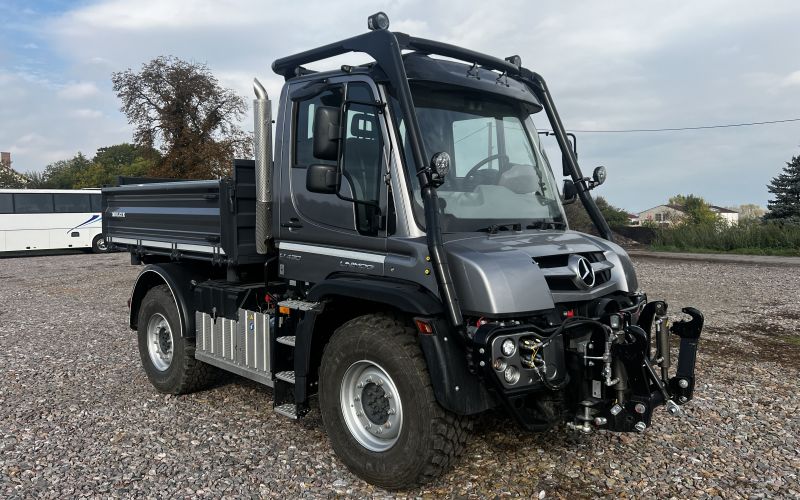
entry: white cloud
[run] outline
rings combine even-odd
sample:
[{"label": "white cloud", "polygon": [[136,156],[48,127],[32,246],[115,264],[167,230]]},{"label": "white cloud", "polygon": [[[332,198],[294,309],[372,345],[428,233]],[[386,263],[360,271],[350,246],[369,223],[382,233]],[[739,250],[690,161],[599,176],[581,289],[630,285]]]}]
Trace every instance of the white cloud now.
[{"label": "white cloud", "polygon": [[78,100],[97,95],[99,92],[97,85],[93,82],[79,82],[77,83],[72,83],[65,86],[58,92],[59,97],[70,100]]},{"label": "white cloud", "polygon": [[[795,54],[800,53],[800,40],[795,33],[800,4],[791,0],[754,3],[747,0],[708,0],[703,2],[637,1],[530,2],[522,0],[495,2],[472,0],[457,3],[426,0],[397,0],[380,7],[366,0],[344,0],[335,4],[320,0],[266,3],[261,0],[103,0],[81,4],[57,18],[42,20],[38,53],[53,49],[60,69],[49,73],[37,67],[3,71],[0,61],[0,110],[15,118],[13,125],[0,121],[0,139],[27,148],[15,158],[34,169],[43,167],[55,151],[92,152],[96,147],[130,140],[132,134],[110,85],[110,72],[133,68],[161,54],[206,63],[222,83],[251,101],[253,76],[259,77],[275,100],[283,80],[268,68],[275,58],[365,32],[367,16],[381,9],[388,13],[394,30],[453,43],[499,56],[521,54],[524,64],[546,77],[567,128],[580,129],[648,128],[764,120],[800,116],[800,96],[795,92],[800,81]],[[694,190],[720,204],[766,201],[765,184],[797,150],[800,125],[750,128],[735,132],[647,135],[586,134],[579,137],[580,157],[586,171],[596,164],[606,164],[613,177],[599,192],[630,211],[657,204],[671,194]],[[34,132],[46,140],[33,149],[14,139]],[[349,56],[327,63],[327,67],[366,58]],[[242,121],[245,129],[252,128],[250,115]]]},{"label": "white cloud", "polygon": [[781,82],[782,86],[793,86],[800,85],[800,70],[797,70],[784,77]]},{"label": "white cloud", "polygon": [[84,108],[74,109],[70,114],[74,117],[84,119],[93,119],[98,118],[103,116],[102,111],[94,109]]}]

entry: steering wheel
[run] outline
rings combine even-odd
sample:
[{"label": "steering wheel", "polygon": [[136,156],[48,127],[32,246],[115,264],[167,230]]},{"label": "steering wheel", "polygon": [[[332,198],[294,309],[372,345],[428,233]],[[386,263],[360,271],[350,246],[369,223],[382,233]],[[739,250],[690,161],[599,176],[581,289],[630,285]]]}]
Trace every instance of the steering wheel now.
[{"label": "steering wheel", "polygon": [[469,170],[465,176],[467,178],[474,176],[479,169],[491,161],[497,159],[503,159],[508,160],[508,156],[503,154],[494,154],[487,157],[480,161],[476,164]]}]

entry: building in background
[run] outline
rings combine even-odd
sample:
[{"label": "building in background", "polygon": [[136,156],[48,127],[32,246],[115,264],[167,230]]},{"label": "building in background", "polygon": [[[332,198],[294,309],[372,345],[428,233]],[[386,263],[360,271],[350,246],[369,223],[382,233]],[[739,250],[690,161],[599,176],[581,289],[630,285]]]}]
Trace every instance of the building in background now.
[{"label": "building in background", "polygon": [[[687,215],[682,206],[671,204],[664,204],[649,209],[639,213],[637,219],[631,219],[631,225],[638,226],[648,222],[655,223],[661,225],[670,225],[680,221]],[[725,221],[728,225],[738,224],[739,220],[739,213],[733,210],[713,205],[708,206],[720,219]]]},{"label": "building in background", "polygon": [[718,217],[725,221],[730,225],[738,224],[739,220],[739,213],[734,210],[718,206],[710,205],[709,207],[712,211],[716,213]]},{"label": "building in background", "polygon": [[637,223],[634,225],[641,225],[647,222],[653,222],[660,225],[669,225],[675,222],[682,220],[686,215],[681,206],[666,204],[664,205],[659,205],[639,213]]}]

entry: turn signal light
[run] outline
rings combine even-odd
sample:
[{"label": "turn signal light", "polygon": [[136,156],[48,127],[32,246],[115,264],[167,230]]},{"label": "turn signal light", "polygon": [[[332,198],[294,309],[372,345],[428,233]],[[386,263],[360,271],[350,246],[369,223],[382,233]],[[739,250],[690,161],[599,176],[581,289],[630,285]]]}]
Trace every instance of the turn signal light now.
[{"label": "turn signal light", "polygon": [[288,315],[290,314],[290,308],[286,306],[279,306],[279,314]]}]

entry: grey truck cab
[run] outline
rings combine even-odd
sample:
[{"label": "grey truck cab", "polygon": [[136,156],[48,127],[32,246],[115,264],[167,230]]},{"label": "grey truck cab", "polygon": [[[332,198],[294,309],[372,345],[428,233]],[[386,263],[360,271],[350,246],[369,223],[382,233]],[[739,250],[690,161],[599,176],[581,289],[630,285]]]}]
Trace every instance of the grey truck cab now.
[{"label": "grey truck cab", "polygon": [[[275,412],[298,419],[317,405],[334,450],[347,466],[366,480],[391,489],[419,484],[443,472],[464,447],[473,415],[497,409],[529,431],[542,431],[564,422],[570,431],[645,431],[659,405],[676,416],[693,395],[695,356],[704,317],[695,308],[682,309],[690,318],[669,325],[666,303],[646,300],[626,252],[611,241],[612,234],[588,192],[606,178],[602,169],[584,178],[543,78],[523,66],[518,56],[500,59],[457,47],[389,31],[385,14],[371,16],[369,33],[274,61],[272,68],[287,80],[278,100],[273,153],[272,107],[262,86],[255,81],[256,160],[236,160],[231,179],[126,185],[104,190],[104,231],[112,245],[129,249],[134,264],[145,264],[132,291],[130,326],[138,331],[143,368],[158,391],[180,393],[201,389],[218,368],[273,386]],[[566,177],[562,191],[542,148],[531,116],[545,114],[565,160],[558,170]],[[562,205],[579,198],[601,236],[570,231]],[[303,65],[349,52],[366,53],[373,62],[322,72],[309,71]],[[681,338],[677,366],[671,374],[670,334]]]}]

